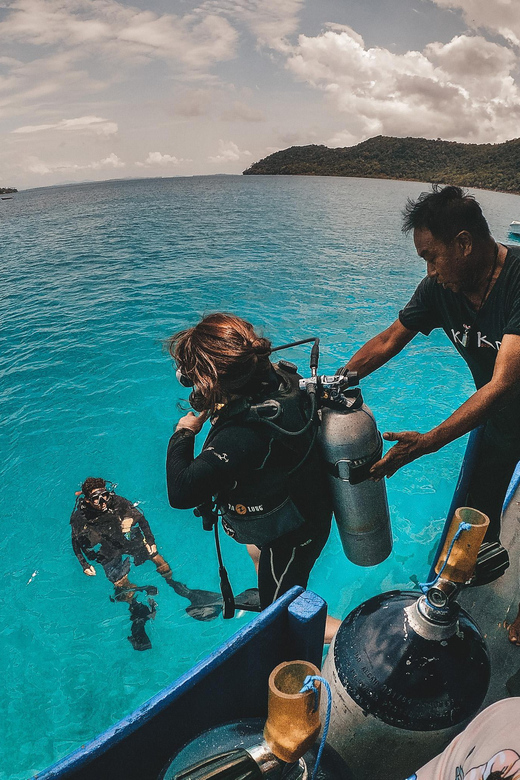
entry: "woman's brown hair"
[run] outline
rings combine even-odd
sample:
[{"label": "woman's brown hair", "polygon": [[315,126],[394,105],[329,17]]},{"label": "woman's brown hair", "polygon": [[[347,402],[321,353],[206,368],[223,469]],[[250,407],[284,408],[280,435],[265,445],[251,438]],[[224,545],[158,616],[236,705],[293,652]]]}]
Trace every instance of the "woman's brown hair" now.
[{"label": "woman's brown hair", "polygon": [[201,402],[197,408],[207,410],[210,414],[214,414],[219,404],[226,403],[232,395],[252,395],[260,390],[261,382],[267,378],[270,365],[271,343],[268,339],[259,336],[249,322],[237,316],[224,313],[214,313],[203,318],[197,325],[174,334],[167,342],[168,350],[180,369],[196,386]]}]

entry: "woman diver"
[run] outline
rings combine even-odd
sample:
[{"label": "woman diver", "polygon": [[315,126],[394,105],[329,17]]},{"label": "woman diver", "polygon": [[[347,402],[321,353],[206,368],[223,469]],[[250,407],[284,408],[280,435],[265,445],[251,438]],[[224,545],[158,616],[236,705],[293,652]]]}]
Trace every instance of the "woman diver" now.
[{"label": "woman diver", "polygon": [[[316,421],[311,413],[309,398],[299,390],[299,378],[294,365],[283,361],[273,365],[269,359],[272,349],[270,341],[257,335],[250,323],[234,315],[216,313],[205,317],[195,326],[176,333],[167,342],[169,351],[178,368],[177,375],[184,386],[195,386],[189,401],[199,415],[189,412],[179,420],[168,447],[166,470],[169,502],[175,509],[193,508],[215,500],[225,532],[246,546],[257,568],[260,603],[262,610],[295,585],[306,587],[310,571],[325,545],[330,531],[332,511],[324,469],[315,445]],[[201,453],[194,459],[194,438],[209,417],[212,427]],[[341,622],[328,616],[324,640],[329,642]]]}]

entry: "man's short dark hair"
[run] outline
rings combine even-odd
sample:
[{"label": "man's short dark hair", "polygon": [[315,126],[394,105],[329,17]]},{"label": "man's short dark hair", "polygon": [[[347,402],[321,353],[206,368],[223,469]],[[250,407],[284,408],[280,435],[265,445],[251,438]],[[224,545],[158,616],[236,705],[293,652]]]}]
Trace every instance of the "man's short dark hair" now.
[{"label": "man's short dark hair", "polygon": [[422,192],[416,201],[409,199],[403,212],[403,223],[402,230],[406,233],[416,229],[428,229],[434,237],[446,244],[450,243],[461,231],[467,231],[477,241],[486,241],[491,237],[488,224],[477,201],[460,187],[432,185],[432,192]]},{"label": "man's short dark hair", "polygon": [[89,477],[82,483],[82,492],[86,498],[95,490],[101,488],[105,489],[106,485],[106,481],[102,478]]}]

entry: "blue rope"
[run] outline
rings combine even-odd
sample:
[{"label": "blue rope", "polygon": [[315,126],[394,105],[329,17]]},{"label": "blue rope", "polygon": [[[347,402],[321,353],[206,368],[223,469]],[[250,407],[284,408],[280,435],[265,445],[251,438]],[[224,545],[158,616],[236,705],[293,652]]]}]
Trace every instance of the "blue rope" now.
[{"label": "blue rope", "polygon": [[319,691],[313,683],[320,682],[325,686],[327,693],[327,711],[321,740],[311,780],[316,780],[319,767],[327,736],[329,727],[331,714],[332,696],[330,686],[327,680],[320,676],[314,675],[309,675],[305,677],[303,686],[300,691],[301,694],[310,691],[314,691],[314,711],[316,711],[319,704]]},{"label": "blue rope", "polygon": [[448,563],[451,552],[455,543],[463,532],[471,529],[471,524],[463,521],[461,521],[457,530],[453,538],[440,571],[435,578],[428,582],[424,583],[417,583],[424,594],[437,582]]}]

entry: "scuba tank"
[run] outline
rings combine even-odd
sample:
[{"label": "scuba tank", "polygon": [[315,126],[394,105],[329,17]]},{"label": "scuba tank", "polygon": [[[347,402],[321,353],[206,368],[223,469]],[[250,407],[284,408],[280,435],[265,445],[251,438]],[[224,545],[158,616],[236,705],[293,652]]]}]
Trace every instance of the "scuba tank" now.
[{"label": "scuba tank", "polygon": [[308,661],[282,662],[271,673],[268,684],[268,716],[265,726],[261,719],[246,719],[210,729],[182,748],[161,774],[161,780],[263,780],[307,780],[318,763],[320,780],[350,780],[343,763],[332,748],[325,746],[322,757],[315,743],[320,732],[319,701],[320,689],[304,683],[319,674],[318,668]]},{"label": "scuba tank", "polygon": [[454,600],[462,586],[471,580],[479,547],[489,522],[486,516],[474,509],[460,507],[455,514],[451,532],[447,538],[435,580],[424,585],[425,594],[418,596],[416,592],[394,591],[375,596],[357,607],[342,623],[331,645],[323,667],[323,677],[329,681],[333,694],[332,714],[328,740],[346,762],[355,780],[383,777],[387,780],[402,780],[441,751],[477,711],[484,700],[490,679],[490,661],[483,637],[469,615]]},{"label": "scuba tank", "polygon": [[382,438],[370,409],[364,404],[360,389],[351,387],[358,383],[357,374],[352,372],[336,376],[317,376],[320,340],[316,339],[311,354],[311,378],[300,380],[300,388],[317,395],[320,420],[318,443],[327,470],[334,515],[345,555],[355,564],[362,566],[373,566],[382,562],[390,555],[392,548],[392,537],[385,481],[373,482],[368,479],[371,466],[381,458],[383,447]]},{"label": "scuba tank", "polygon": [[327,468],[335,518],[345,555],[354,563],[360,566],[373,566],[382,562],[390,555],[392,548],[392,539],[385,481],[373,482],[368,479],[370,467],[382,457],[382,439],[371,411],[363,402],[361,391],[357,389],[328,392],[321,409],[321,424],[318,437],[318,441]]}]

